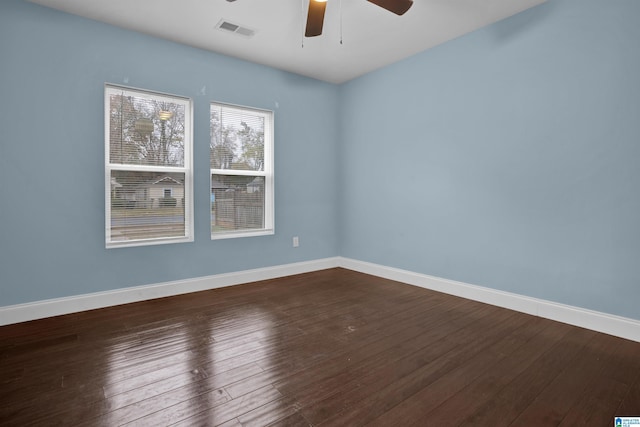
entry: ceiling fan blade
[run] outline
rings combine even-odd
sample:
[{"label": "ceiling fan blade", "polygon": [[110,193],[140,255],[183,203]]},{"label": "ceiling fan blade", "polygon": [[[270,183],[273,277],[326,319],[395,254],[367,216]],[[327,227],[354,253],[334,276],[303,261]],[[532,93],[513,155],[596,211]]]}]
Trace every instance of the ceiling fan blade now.
[{"label": "ceiling fan blade", "polygon": [[398,15],[402,15],[413,5],[413,0],[367,0],[370,2]]},{"label": "ceiling fan blade", "polygon": [[318,36],[322,34],[323,24],[326,6],[326,1],[309,0],[309,5],[305,35],[307,37],[311,37]]}]

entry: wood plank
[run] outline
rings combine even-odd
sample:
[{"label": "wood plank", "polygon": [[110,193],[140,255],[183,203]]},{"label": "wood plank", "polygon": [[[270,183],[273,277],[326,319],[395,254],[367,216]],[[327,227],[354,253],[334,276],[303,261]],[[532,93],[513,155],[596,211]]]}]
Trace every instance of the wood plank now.
[{"label": "wood plank", "polygon": [[592,378],[602,370],[607,360],[607,353],[616,350],[621,341],[614,337],[602,334],[598,334],[595,338],[585,345],[573,362],[561,372],[544,388],[539,396],[515,419],[511,425],[516,426],[558,426],[579,396],[586,392]]},{"label": "wood plank", "polygon": [[[169,425],[175,423],[176,427],[184,427],[198,425],[208,425],[215,426],[224,423],[248,413],[262,406],[271,402],[278,401],[282,396],[273,386],[267,386],[218,406],[212,405],[206,407],[198,402],[193,403],[189,401],[184,407],[178,408],[168,408],[141,420],[134,425],[144,426],[155,425]],[[189,413],[194,415],[188,417]]]},{"label": "wood plank", "polygon": [[300,413],[296,412],[284,418],[269,424],[268,423],[268,427],[308,427],[312,425],[303,417]]},{"label": "wood plank", "polygon": [[636,416],[640,416],[640,370],[638,370],[639,375],[636,376],[636,380],[632,387],[628,391],[626,395],[622,400],[615,413],[615,416],[627,417]]},{"label": "wood plank", "polygon": [[[493,400],[495,394],[518,375],[527,369],[530,365],[564,337],[571,328],[567,325],[556,325],[549,322],[544,322],[540,320],[526,325],[529,329],[525,333],[532,338],[524,343],[511,354],[502,359],[491,367],[486,365],[478,377],[465,386],[458,392],[429,412],[426,408],[420,408],[426,419],[438,426],[454,426],[461,425],[465,419],[470,416],[483,405]],[[415,394],[415,399],[420,400],[420,396]]]},{"label": "wood plank", "polygon": [[[150,383],[107,398],[105,401],[107,409],[111,411],[168,393],[179,393],[183,394],[187,389],[189,394],[193,394],[196,387],[203,390],[215,390],[220,389],[229,384],[261,371],[261,369],[256,365],[252,363],[230,370],[212,376],[189,373],[172,377],[159,381]],[[195,384],[200,381],[203,384]]]},{"label": "wood plank", "polygon": [[220,425],[230,427],[245,425],[299,426],[320,425],[424,425],[426,419],[435,425],[611,425],[612,415],[640,416],[640,344],[570,326],[352,271],[337,268],[242,285],[124,305],[0,327],[0,426],[51,425],[103,426],[122,425]]},{"label": "wood plank", "polygon": [[[514,316],[512,312],[504,310],[496,314],[494,318],[496,323],[493,329],[483,334],[475,333],[476,339],[460,345],[448,353],[419,367],[408,375],[402,377],[380,390],[372,390],[367,398],[347,410],[335,415],[321,424],[329,426],[343,426],[360,425],[371,422],[400,404],[409,397],[423,389],[435,390],[427,386],[434,383],[442,386],[437,389],[442,390],[450,386],[457,386],[459,377],[469,377],[480,371],[482,367],[489,363],[513,345],[511,341],[502,338],[505,334],[511,339],[517,340],[517,332],[522,324],[531,319],[527,316]],[[412,416],[410,413],[402,416]],[[483,331],[487,328],[478,328]]]},{"label": "wood plank", "polygon": [[[437,319],[445,323],[434,323],[431,328],[424,329],[418,334],[397,335],[397,344],[392,341],[385,341],[393,345],[380,352],[350,364],[337,364],[338,369],[334,371],[321,372],[305,371],[304,375],[297,375],[292,382],[276,385],[284,394],[295,394],[303,407],[302,412],[307,420],[317,424],[330,416],[344,410],[368,395],[374,390],[382,388],[397,379],[410,374],[418,368],[461,346],[460,341],[469,342],[478,334],[468,333],[464,323],[453,321],[455,317],[444,317]],[[468,319],[470,324],[478,319]],[[486,314],[490,312],[479,310]]]},{"label": "wood plank", "polygon": [[[621,344],[614,351],[609,352],[607,359],[603,361],[603,366],[599,373],[592,378],[585,391],[567,413],[560,424],[561,427],[567,427],[577,425],[586,425],[601,426],[610,425],[614,418],[621,415],[617,413],[620,404],[630,392],[633,384],[637,380],[639,372],[634,362],[640,358],[640,349],[636,342],[614,339]],[[640,395],[635,401],[634,414],[640,414]]]},{"label": "wood plank", "polygon": [[530,404],[559,373],[572,363],[587,343],[595,337],[597,333],[579,328],[571,327],[570,331],[565,335],[563,339],[554,345],[526,369],[495,394],[493,398],[482,405],[470,416],[463,421],[462,425],[509,425]]},{"label": "wood plank", "polygon": [[[275,383],[279,389],[286,387],[283,382],[287,379],[299,382],[298,378],[308,378],[319,372],[323,376],[332,375],[336,369],[344,369],[345,361],[347,366],[355,366],[363,360],[402,343],[411,337],[419,334],[423,330],[417,327],[413,328],[414,317],[424,313],[415,313],[405,312],[404,315],[413,317],[403,320],[401,316],[397,316],[394,322],[390,322],[391,327],[385,327],[377,330],[373,333],[369,333],[366,340],[331,348],[332,352],[324,353],[325,357],[318,357],[316,339],[312,343],[311,351],[315,353],[313,361],[307,357],[302,358],[303,363],[296,365],[288,352],[284,354],[286,363],[279,363],[275,361],[270,361],[270,367],[260,374],[226,388],[230,395],[234,397],[268,383]],[[460,304],[464,304],[464,301],[455,301]],[[442,319],[438,317],[434,322]]]},{"label": "wood plank", "polygon": [[[190,416],[190,411],[199,412],[215,407],[231,400],[227,394],[221,389],[211,389],[206,383],[198,382],[191,387],[184,386],[119,408],[115,410],[108,411],[103,415],[94,421],[99,425],[120,425],[131,423],[138,425],[168,425],[181,419]],[[166,408],[159,411],[158,408]]]}]

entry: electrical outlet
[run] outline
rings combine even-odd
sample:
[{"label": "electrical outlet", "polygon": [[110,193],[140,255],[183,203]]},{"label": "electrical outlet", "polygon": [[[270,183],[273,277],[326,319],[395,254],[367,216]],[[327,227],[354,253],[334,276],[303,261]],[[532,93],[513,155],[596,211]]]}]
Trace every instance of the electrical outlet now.
[{"label": "electrical outlet", "polygon": [[294,236],[293,239],[293,247],[299,247],[299,238],[298,236]]}]

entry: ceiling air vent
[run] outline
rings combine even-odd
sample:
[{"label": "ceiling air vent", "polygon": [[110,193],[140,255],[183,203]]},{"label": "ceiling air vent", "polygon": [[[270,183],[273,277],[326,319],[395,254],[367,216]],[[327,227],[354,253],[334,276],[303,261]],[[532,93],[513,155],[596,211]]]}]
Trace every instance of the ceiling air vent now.
[{"label": "ceiling air vent", "polygon": [[217,29],[227,32],[235,33],[247,37],[251,37],[255,35],[255,31],[251,29],[232,23],[226,20],[222,19],[216,26]]}]

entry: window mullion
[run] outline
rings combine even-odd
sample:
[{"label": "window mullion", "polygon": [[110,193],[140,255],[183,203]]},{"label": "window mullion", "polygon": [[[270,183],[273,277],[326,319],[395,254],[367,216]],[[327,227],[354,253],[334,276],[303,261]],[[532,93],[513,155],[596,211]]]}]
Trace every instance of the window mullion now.
[{"label": "window mullion", "polygon": [[266,176],[269,174],[264,171],[260,171],[246,170],[248,171],[241,170],[219,169],[211,169],[211,174],[219,175],[236,176]]},{"label": "window mullion", "polygon": [[111,163],[106,166],[111,170],[134,171],[162,172],[180,172],[184,173],[190,169],[186,167],[170,166],[160,166],[138,165],[131,165],[123,164]]}]

